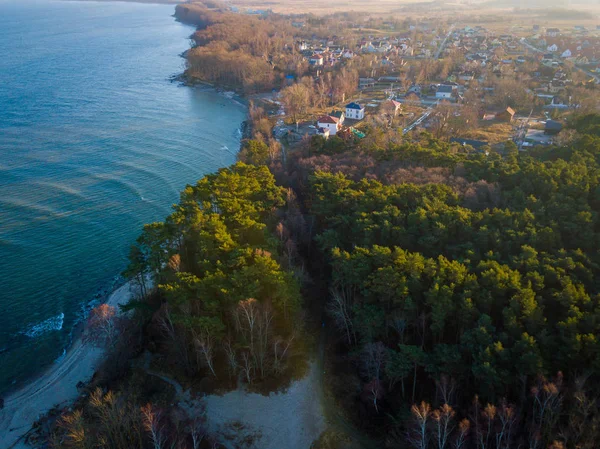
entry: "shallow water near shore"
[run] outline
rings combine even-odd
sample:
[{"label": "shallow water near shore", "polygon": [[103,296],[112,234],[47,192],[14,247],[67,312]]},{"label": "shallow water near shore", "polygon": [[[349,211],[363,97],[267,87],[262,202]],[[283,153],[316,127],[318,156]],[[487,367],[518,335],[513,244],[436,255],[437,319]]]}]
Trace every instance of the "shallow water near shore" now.
[{"label": "shallow water near shore", "polygon": [[207,173],[234,162],[241,134],[239,128],[247,113],[244,107],[211,90],[186,88],[168,80],[183,70],[184,60],[178,56],[189,47],[188,37],[194,30],[173,20],[173,6],[129,3],[69,2],[0,0],[0,184],[0,379],[0,394],[36,375],[61,356],[86,305],[111,290],[126,262],[127,251],[145,223],[165,218],[182,188]]}]

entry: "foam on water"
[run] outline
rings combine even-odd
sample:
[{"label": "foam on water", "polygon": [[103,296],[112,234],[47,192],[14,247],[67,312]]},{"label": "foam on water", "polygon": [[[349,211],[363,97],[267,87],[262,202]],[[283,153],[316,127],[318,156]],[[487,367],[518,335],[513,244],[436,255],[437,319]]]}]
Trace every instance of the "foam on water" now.
[{"label": "foam on water", "polygon": [[28,329],[22,333],[26,336],[31,338],[35,338],[39,336],[48,332],[62,330],[64,321],[64,313],[60,313],[60,314],[50,318],[42,322],[32,326]]},{"label": "foam on water", "polygon": [[17,379],[22,383],[58,359],[71,342],[74,327],[86,317],[90,299],[101,302],[112,289],[115,276],[126,268],[129,249],[141,230],[144,223],[165,219],[185,184],[192,184],[205,174],[234,162],[240,139],[237,131],[248,110],[212,90],[181,87],[168,79],[184,70],[184,62],[178,55],[189,47],[188,37],[194,29],[173,20],[173,5],[154,5],[129,2],[55,2],[0,0],[0,49],[11,49],[0,57],[0,299],[0,394]]}]

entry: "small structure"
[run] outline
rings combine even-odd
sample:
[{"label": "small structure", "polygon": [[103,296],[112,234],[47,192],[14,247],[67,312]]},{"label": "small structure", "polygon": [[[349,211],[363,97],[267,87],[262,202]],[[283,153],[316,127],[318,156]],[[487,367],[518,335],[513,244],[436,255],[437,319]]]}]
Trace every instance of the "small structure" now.
[{"label": "small structure", "polygon": [[370,87],[373,87],[375,84],[375,79],[371,78],[359,78],[359,89]]},{"label": "small structure", "polygon": [[546,31],[546,35],[550,37],[556,37],[560,34],[560,30],[557,28],[548,28]]},{"label": "small structure", "polygon": [[350,130],[353,134],[354,135],[360,139],[364,138],[365,137],[365,133],[362,132],[353,127],[351,127]]},{"label": "small structure", "polygon": [[321,127],[317,129],[317,134],[325,139],[328,139],[330,135],[330,131],[329,128],[321,128]]},{"label": "small structure", "polygon": [[338,118],[326,115],[319,118],[317,122],[317,128],[327,129],[330,135],[334,135],[341,129],[341,125]]},{"label": "small structure", "polygon": [[402,104],[395,100],[391,99],[382,103],[381,107],[383,111],[395,117],[401,109],[402,108]]},{"label": "small structure", "polygon": [[436,98],[441,99],[451,99],[453,95],[454,89],[454,87],[449,85],[440,85],[437,90],[435,96]]},{"label": "small structure", "polygon": [[359,104],[355,102],[353,102],[346,105],[346,117],[350,119],[359,120],[365,119],[364,118],[365,112],[365,108]]},{"label": "small structure", "polygon": [[322,55],[317,53],[315,53],[310,57],[309,62],[309,64],[315,66],[323,66],[324,60]]},{"label": "small structure", "polygon": [[512,108],[508,107],[507,108],[497,113],[496,112],[495,118],[500,121],[508,122],[512,121],[515,114],[515,112]]},{"label": "small structure", "polygon": [[552,135],[558,134],[562,129],[563,127],[562,123],[559,122],[554,120],[547,120],[545,124],[545,131],[544,129],[545,134]]}]

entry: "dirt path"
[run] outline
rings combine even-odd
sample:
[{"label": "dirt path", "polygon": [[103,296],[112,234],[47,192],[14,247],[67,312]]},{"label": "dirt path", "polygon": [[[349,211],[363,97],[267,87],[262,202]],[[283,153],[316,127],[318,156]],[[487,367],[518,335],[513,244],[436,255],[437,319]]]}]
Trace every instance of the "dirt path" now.
[{"label": "dirt path", "polygon": [[[103,356],[104,351],[78,338],[68,351],[63,360],[53,365],[41,376],[19,390],[9,395],[5,400],[4,408],[0,412],[0,449],[26,448],[23,438],[31,429],[34,423],[43,415],[47,413],[56,406],[64,406],[76,400],[79,395],[76,385],[80,382],[86,382],[90,380]],[[131,286],[128,282],[110,295],[107,303],[115,307],[128,301],[132,298]]]},{"label": "dirt path", "polygon": [[274,449],[308,449],[326,428],[326,423],[321,405],[317,363],[313,362],[306,377],[292,383],[286,391],[267,395],[248,392],[242,389],[232,391],[221,396],[215,395],[206,396],[202,400],[206,408],[207,425],[210,433],[218,438],[219,442],[229,449],[239,448]]}]

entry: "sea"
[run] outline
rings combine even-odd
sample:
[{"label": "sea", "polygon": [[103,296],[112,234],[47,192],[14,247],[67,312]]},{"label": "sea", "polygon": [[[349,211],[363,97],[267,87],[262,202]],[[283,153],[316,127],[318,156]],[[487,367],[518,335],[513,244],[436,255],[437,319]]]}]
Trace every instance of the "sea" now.
[{"label": "sea", "polygon": [[129,248],[141,231],[143,224],[165,219],[184,185],[194,183],[205,174],[235,162],[241,136],[241,124],[247,115],[245,106],[213,90],[186,87],[171,79],[183,71],[185,63],[181,55],[189,46],[193,28],[176,22],[172,5],[111,2],[32,0],[0,0],[0,395],[39,374],[53,363],[59,363],[73,337],[73,330],[85,317],[87,310],[123,281],[119,276],[126,266]]}]

